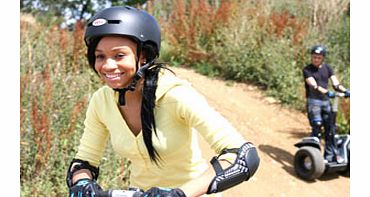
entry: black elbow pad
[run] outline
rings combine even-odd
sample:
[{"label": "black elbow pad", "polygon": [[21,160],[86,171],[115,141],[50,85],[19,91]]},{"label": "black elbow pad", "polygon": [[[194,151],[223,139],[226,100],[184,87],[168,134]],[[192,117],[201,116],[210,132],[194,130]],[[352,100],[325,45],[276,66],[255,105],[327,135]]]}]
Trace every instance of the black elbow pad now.
[{"label": "black elbow pad", "polygon": [[254,147],[250,149],[249,153],[244,156],[247,158],[245,158],[249,171],[249,175],[248,179],[254,175],[257,170],[257,169],[259,165],[260,159],[257,153],[257,151],[255,147]]},{"label": "black elbow pad", "polygon": [[[235,186],[241,183],[250,179],[250,177],[254,175],[259,165],[260,160],[255,146],[249,142],[244,144],[240,148],[232,149],[225,149],[219,156],[215,157],[211,160],[211,163],[216,172],[216,175],[209,186],[207,192],[207,194],[215,193],[223,191],[227,189]],[[236,153],[237,155],[234,163],[230,166],[224,170],[222,168],[217,159],[222,155],[227,153]]]}]

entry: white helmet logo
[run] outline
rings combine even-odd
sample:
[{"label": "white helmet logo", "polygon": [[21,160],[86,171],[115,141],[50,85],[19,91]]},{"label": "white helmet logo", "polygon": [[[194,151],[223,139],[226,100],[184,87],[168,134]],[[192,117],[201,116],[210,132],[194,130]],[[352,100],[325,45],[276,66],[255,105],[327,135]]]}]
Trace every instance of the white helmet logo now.
[{"label": "white helmet logo", "polygon": [[97,18],[99,19],[94,20],[92,24],[94,26],[100,26],[105,24],[106,22],[107,24],[107,20],[101,18]]},{"label": "white helmet logo", "polygon": [[323,49],[319,48],[315,50],[315,53],[321,53],[323,51],[321,50]]}]

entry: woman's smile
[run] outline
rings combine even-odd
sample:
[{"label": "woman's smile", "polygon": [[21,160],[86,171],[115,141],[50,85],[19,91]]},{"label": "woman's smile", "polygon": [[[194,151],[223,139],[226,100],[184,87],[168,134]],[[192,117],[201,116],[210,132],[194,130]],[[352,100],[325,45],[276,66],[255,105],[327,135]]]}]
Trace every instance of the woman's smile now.
[{"label": "woman's smile", "polygon": [[103,74],[104,77],[109,80],[119,80],[120,78],[120,77],[124,76],[125,73],[123,72],[121,73],[107,73]]}]

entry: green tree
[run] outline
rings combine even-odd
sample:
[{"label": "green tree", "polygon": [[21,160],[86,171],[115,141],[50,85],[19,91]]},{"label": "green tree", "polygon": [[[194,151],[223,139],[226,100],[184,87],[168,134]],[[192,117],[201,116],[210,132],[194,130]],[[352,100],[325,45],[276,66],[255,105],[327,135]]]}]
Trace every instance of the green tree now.
[{"label": "green tree", "polygon": [[68,19],[75,19],[77,20],[82,19],[86,19],[95,14],[96,11],[105,7],[112,6],[110,5],[117,6],[128,5],[132,6],[136,6],[145,4],[148,0],[86,0],[66,0],[62,1],[58,0],[21,0],[20,5],[21,12],[36,13],[43,13],[47,12],[47,13],[57,17],[64,17],[69,16]]}]

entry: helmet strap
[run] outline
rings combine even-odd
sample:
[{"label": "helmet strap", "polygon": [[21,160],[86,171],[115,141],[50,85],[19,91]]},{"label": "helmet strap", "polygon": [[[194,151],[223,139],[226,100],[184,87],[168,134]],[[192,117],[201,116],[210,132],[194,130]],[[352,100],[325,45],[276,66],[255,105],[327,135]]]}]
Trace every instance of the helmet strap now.
[{"label": "helmet strap", "polygon": [[112,89],[114,90],[118,92],[119,92],[119,102],[120,106],[124,106],[126,102],[125,101],[125,94],[127,90],[130,90],[127,88],[124,88],[120,89]]}]

